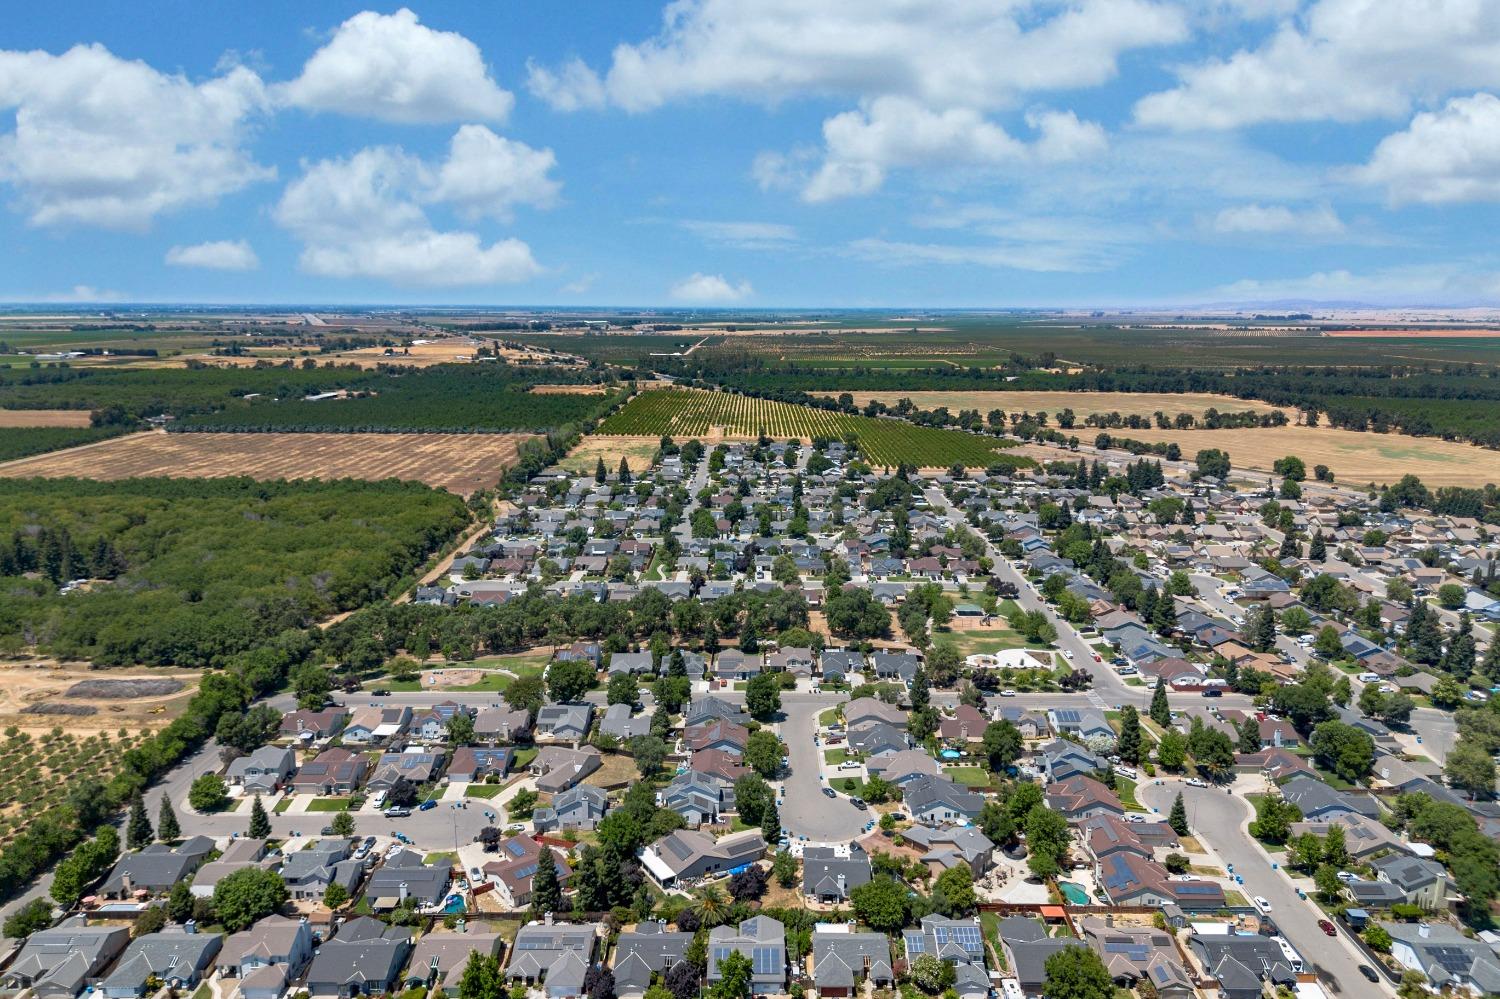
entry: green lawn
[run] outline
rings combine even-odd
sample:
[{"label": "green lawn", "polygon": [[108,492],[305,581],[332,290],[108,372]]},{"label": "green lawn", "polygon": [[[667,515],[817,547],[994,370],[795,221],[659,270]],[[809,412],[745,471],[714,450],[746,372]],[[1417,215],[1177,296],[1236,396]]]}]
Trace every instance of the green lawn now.
[{"label": "green lawn", "polygon": [[284,796],[275,806],[273,810],[275,814],[282,814],[288,810],[292,802],[291,796]]},{"label": "green lawn", "polygon": [[1115,791],[1121,802],[1128,811],[1145,812],[1146,810],[1138,801],[1135,796],[1136,782],[1116,774],[1115,783]]},{"label": "green lawn", "polygon": [[981,768],[976,766],[949,766],[942,768],[942,772],[956,783],[972,788],[988,787],[991,781],[991,775]]},{"label": "green lawn", "polygon": [[1250,907],[1249,901],[1243,893],[1233,889],[1226,889],[1224,893],[1226,905],[1230,907]]},{"label": "green lawn", "polygon": [[442,851],[426,854],[422,862],[429,865],[442,860],[446,860],[452,862],[457,862],[458,856],[455,852],[449,851]]},{"label": "green lawn", "polygon": [[959,630],[952,633],[953,642],[960,655],[988,654],[1005,650],[1031,647],[1033,643],[1028,643],[1022,634],[1006,628],[998,630],[970,631]]},{"label": "green lawn", "polygon": [[849,755],[846,749],[841,748],[830,749],[825,751],[824,756],[825,762],[835,766],[848,760]]},{"label": "green lawn", "polygon": [[471,784],[465,791],[465,796],[477,798],[490,799],[497,797],[504,789],[504,784]]},{"label": "green lawn", "polygon": [[999,928],[999,916],[992,912],[980,912],[980,918],[982,933],[990,948],[991,953],[1003,972],[1008,970],[1005,959]]},{"label": "green lawn", "polygon": [[320,797],[312,800],[307,807],[307,812],[340,812],[348,810],[350,800],[346,797]]},{"label": "green lawn", "polygon": [[822,712],[819,716],[818,720],[820,725],[826,727],[838,724],[840,716],[840,709],[836,707]]},{"label": "green lawn", "polygon": [[525,769],[538,754],[539,750],[533,746],[529,748],[521,749],[516,751],[512,764],[512,771],[520,771]]}]

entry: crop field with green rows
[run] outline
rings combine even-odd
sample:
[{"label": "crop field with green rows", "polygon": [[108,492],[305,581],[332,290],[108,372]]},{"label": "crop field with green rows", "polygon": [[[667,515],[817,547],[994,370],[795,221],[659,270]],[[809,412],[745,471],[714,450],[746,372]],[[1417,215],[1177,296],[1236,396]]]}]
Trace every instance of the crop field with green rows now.
[{"label": "crop field with green rows", "polygon": [[872,465],[890,467],[903,463],[927,467],[947,467],[957,464],[976,469],[1000,465],[1023,468],[1032,464],[1029,459],[998,453],[1015,443],[954,430],[918,426],[892,419],[860,416],[729,393],[686,389],[666,389],[643,392],[605,420],[598,432],[609,435],[636,435],[702,438],[717,434],[746,437],[763,434],[778,438],[854,438],[863,455]]}]

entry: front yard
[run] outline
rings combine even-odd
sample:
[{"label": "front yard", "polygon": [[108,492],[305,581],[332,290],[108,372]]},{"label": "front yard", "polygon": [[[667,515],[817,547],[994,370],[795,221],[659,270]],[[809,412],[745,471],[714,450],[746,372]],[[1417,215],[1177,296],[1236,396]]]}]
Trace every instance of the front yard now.
[{"label": "front yard", "polygon": [[951,766],[942,768],[942,772],[956,783],[972,788],[979,788],[988,787],[991,782],[991,775],[980,767],[974,766]]}]

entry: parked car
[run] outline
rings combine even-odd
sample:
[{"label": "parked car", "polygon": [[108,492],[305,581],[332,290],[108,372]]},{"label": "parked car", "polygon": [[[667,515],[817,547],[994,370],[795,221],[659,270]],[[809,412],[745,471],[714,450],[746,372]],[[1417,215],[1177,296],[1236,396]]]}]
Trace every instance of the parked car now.
[{"label": "parked car", "polygon": [[1379,977],[1376,971],[1370,966],[1365,964],[1361,964],[1358,969],[1363,976],[1370,982],[1375,983],[1379,983]]},{"label": "parked car", "polygon": [[371,692],[371,696],[376,697],[387,697],[391,696],[392,692],[391,690],[382,688],[383,689],[377,689]]},{"label": "parked car", "polygon": [[420,803],[417,809],[424,811],[433,809],[437,807],[437,802],[435,799],[429,798]]},{"label": "parked car", "polygon": [[1063,654],[1065,658],[1071,662],[1074,658],[1074,653],[1070,650],[1063,650]]},{"label": "parked car", "polygon": [[867,803],[862,798],[856,797],[851,797],[850,801],[857,809],[864,810],[868,809]]},{"label": "parked car", "polygon": [[1203,788],[1208,786],[1207,782],[1199,778],[1189,778],[1184,782],[1189,786]]},{"label": "parked car", "polygon": [[1006,688],[1008,689],[1004,689],[1000,692],[1000,696],[1005,697],[1015,697],[1017,692],[1013,689]]},{"label": "parked car", "polygon": [[394,806],[385,810],[384,815],[388,818],[397,818],[410,816],[412,812],[410,808]]},{"label": "parked car", "polygon": [[1337,931],[1333,923],[1326,919],[1318,919],[1318,925],[1324,934],[1331,937],[1336,935]]},{"label": "parked car", "polygon": [[1252,901],[1256,909],[1263,914],[1267,914],[1272,911],[1272,907],[1268,900],[1261,896],[1254,896]]},{"label": "parked car", "polygon": [[837,796],[835,791],[831,788],[823,786],[822,791],[825,797],[834,798]]}]

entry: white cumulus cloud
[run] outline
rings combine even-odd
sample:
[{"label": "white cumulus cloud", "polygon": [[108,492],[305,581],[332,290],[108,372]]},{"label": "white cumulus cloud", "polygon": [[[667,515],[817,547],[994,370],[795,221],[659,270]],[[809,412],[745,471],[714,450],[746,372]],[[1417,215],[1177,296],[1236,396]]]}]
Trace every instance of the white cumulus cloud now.
[{"label": "white cumulus cloud", "polygon": [[248,119],[268,106],[261,78],[242,66],[197,84],[181,74],[163,74],[143,62],[120,59],[101,45],[78,45],[59,56],[41,51],[0,51],[0,111],[14,111],[14,129],[0,135],[0,178],[19,192],[18,204],[34,226],[86,225],[125,230],[144,230],[157,215],[208,203],[248,185],[275,177],[272,169],[255,163],[243,146]]},{"label": "white cumulus cloud", "polygon": [[1500,4],[1482,0],[1425,0],[1416,3],[1385,0],[1315,0],[1304,13],[1285,19],[1265,42],[1230,56],[1181,67],[1179,86],[1147,96],[1136,104],[1135,117],[1143,124],[1181,130],[1234,128],[1266,122],[1357,121],[1406,114],[1414,100],[1447,90],[1500,85]]},{"label": "white cumulus cloud", "polygon": [[294,106],[408,124],[504,120],[514,105],[514,96],[494,83],[478,46],[461,34],[427,28],[411,10],[403,8],[389,15],[364,10],[342,23],[329,42],[309,59],[298,78],[278,88],[280,99]]},{"label": "white cumulus cloud", "polygon": [[796,243],[799,235],[794,227],[785,224],[747,221],[686,220],[678,220],[678,225],[685,230],[698,236],[708,242],[737,249],[754,250],[766,250],[783,249]]},{"label": "white cumulus cloud", "polygon": [[[341,278],[368,277],[408,286],[457,286],[524,281],[542,273],[526,242],[510,237],[486,245],[476,232],[438,230],[430,221],[426,208],[448,206],[473,219],[485,215],[505,218],[518,203],[544,207],[555,198],[557,186],[536,169],[537,162],[552,163],[552,154],[496,137],[482,126],[466,126],[456,137],[447,160],[433,165],[394,147],[367,147],[348,157],[317,161],[287,188],[275,210],[275,220],[305,243],[299,265],[308,273]],[[476,166],[497,170],[509,168],[513,173],[480,176]]]},{"label": "white cumulus cloud", "polygon": [[1332,208],[1326,205],[1299,211],[1284,205],[1247,204],[1223,208],[1213,219],[1210,227],[1215,233],[1253,235],[1298,234],[1313,236],[1337,235],[1344,232],[1344,225]]},{"label": "white cumulus cloud", "polygon": [[166,252],[165,261],[168,265],[230,271],[249,271],[259,268],[259,258],[246,240],[220,240],[191,245],[175,245]]},{"label": "white cumulus cloud", "polygon": [[669,292],[671,298],[682,302],[709,304],[731,303],[743,300],[754,293],[749,282],[742,280],[736,284],[717,274],[695,273],[674,285]]},{"label": "white cumulus cloud", "polygon": [[1500,99],[1489,93],[1476,93],[1471,96],[1452,99],[1440,110],[1416,114],[1406,130],[1388,136],[1379,143],[1368,164],[1354,172],[1358,179],[1385,187],[1391,202],[1436,204],[1500,200]]}]

